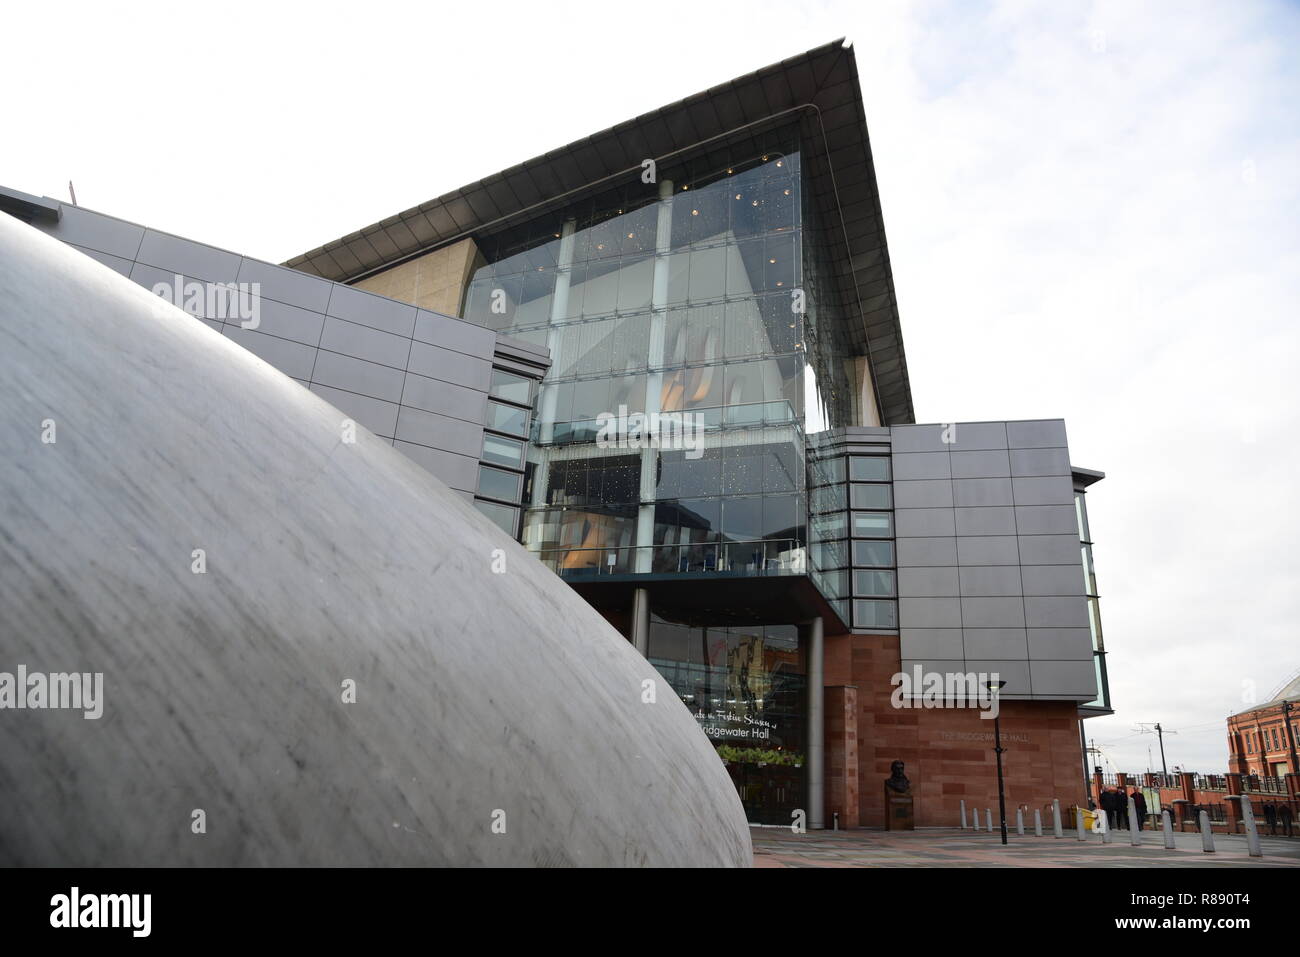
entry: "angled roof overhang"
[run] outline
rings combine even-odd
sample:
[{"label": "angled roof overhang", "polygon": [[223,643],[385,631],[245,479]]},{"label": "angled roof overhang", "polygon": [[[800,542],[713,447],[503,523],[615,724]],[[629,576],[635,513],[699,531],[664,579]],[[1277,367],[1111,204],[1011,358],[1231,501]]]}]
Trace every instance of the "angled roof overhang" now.
[{"label": "angled roof overhang", "polygon": [[854,51],[841,40],[836,41],[720,85],[557,149],[383,220],[289,260],[287,266],[340,282],[352,282],[461,238],[490,233],[562,205],[597,188],[641,170],[644,158],[662,162],[759,129],[799,121],[810,149],[809,178],[831,241],[835,277],[846,311],[858,319],[850,333],[860,353],[869,357],[882,418],[886,424],[913,423],[914,412],[892,275]]}]

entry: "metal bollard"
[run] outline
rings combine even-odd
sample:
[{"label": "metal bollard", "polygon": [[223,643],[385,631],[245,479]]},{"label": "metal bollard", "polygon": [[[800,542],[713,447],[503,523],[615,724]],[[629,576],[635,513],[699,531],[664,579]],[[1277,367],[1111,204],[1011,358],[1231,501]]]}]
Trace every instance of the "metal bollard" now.
[{"label": "metal bollard", "polygon": [[1169,811],[1166,809],[1161,812],[1164,843],[1164,849],[1176,849],[1173,833],[1171,816]]},{"label": "metal bollard", "polygon": [[1131,845],[1139,847],[1142,843],[1142,833],[1138,826],[1139,822],[1135,802],[1132,796],[1129,796],[1127,800],[1127,810],[1129,822],[1130,838]]},{"label": "metal bollard", "polygon": [[1021,808],[1017,806],[1016,813],[1016,829],[1018,835],[1023,836],[1024,834],[1024,828],[1023,813]]},{"label": "metal bollard", "polygon": [[1085,810],[1083,807],[1076,805],[1075,809],[1076,828],[1077,840],[1081,842],[1086,841],[1086,835],[1084,815]]},{"label": "metal bollard", "polygon": [[1207,812],[1203,810],[1199,814],[1199,823],[1203,845],[1203,851],[1207,853],[1215,853],[1213,837]]},{"label": "metal bollard", "polygon": [[977,833],[980,829],[980,816],[977,809],[974,809],[972,815],[972,822],[973,830]]},{"label": "metal bollard", "polygon": [[992,826],[992,818],[991,809],[986,809],[986,820],[987,830],[991,833],[993,829]]},{"label": "metal bollard", "polygon": [[1035,836],[1042,837],[1043,833],[1041,810],[1035,807],[1034,812],[1034,820]]},{"label": "metal bollard", "polygon": [[1052,806],[1053,828],[1055,840],[1063,838],[1063,832],[1060,803],[1058,799],[1053,799]]},{"label": "metal bollard", "polygon": [[1102,843],[1107,844],[1112,843],[1112,838],[1108,814],[1106,811],[1102,810],[1099,813],[1099,819],[1102,825],[1101,834]]},{"label": "metal bollard", "polygon": [[1249,856],[1256,857],[1262,857],[1262,848],[1259,834],[1250,799],[1248,795],[1242,795],[1240,803],[1242,811],[1242,815],[1245,826],[1248,851]]},{"label": "metal bollard", "polygon": [[960,802],[960,826],[963,831],[967,828],[967,815],[965,802],[963,798]]}]

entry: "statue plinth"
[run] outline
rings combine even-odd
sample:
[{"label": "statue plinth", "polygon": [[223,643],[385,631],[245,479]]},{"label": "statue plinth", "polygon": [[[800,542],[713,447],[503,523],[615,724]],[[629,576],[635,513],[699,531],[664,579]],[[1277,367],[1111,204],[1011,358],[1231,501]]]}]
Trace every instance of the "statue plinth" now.
[{"label": "statue plinth", "polygon": [[914,830],[913,798],[910,793],[900,793],[885,785],[884,792],[885,796],[886,830]]},{"label": "statue plinth", "polygon": [[885,811],[886,830],[914,830],[913,799],[910,790],[910,782],[904,773],[905,767],[903,761],[895,760],[891,765],[891,777],[884,781]]}]

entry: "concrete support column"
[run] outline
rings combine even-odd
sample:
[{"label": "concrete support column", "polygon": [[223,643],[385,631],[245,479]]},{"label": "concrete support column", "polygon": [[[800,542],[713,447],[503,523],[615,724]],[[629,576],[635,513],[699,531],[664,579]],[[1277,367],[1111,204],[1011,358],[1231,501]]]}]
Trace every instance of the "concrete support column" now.
[{"label": "concrete support column", "polygon": [[810,830],[824,828],[824,784],[824,626],[819,616],[811,620],[807,627],[807,735],[806,782],[808,821],[807,825]]},{"label": "concrete support column", "polygon": [[633,597],[631,637],[634,648],[644,657],[648,657],[648,645],[650,621],[650,606],[647,588],[636,588],[633,593]]}]

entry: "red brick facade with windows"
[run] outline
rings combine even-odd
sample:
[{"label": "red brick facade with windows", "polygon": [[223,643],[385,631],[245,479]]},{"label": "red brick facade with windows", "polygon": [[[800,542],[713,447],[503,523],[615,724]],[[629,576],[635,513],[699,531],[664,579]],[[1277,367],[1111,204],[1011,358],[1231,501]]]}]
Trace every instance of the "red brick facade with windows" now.
[{"label": "red brick facade with windows", "polygon": [[1229,772],[1267,777],[1281,777],[1298,770],[1293,766],[1292,743],[1300,750],[1300,736],[1293,740],[1289,738],[1282,705],[1289,703],[1294,707],[1289,716],[1292,735],[1300,735],[1300,680],[1296,681],[1273,700],[1257,708],[1230,716],[1227,721]]},{"label": "red brick facade with windows", "polygon": [[[898,636],[828,635],[825,645],[826,725],[826,820],[828,828],[838,812],[840,827],[884,827],[883,783],[895,759],[904,761],[914,797],[916,826],[957,826],[960,816],[960,801],[965,800],[968,810],[992,808],[996,818],[998,797],[992,720],[981,719],[976,709],[896,709],[891,705],[892,677],[901,670]],[[1019,805],[1042,809],[1058,798],[1064,808],[1086,800],[1077,710],[1073,702],[1033,701],[1004,701],[1001,711],[1008,816]]]}]

